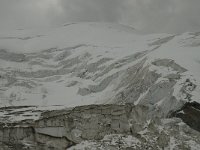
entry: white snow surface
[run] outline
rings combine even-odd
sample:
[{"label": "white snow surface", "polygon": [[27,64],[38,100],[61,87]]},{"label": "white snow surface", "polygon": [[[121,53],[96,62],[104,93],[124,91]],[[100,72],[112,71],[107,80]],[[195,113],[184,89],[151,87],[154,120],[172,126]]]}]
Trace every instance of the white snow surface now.
[{"label": "white snow surface", "polygon": [[[45,106],[62,105],[68,107],[83,105],[105,103],[115,95],[115,89],[121,80],[121,76],[113,79],[108,86],[97,92],[93,92],[86,94],[79,94],[80,89],[86,89],[90,86],[98,85],[105,79],[110,76],[117,74],[121,74],[130,67],[136,64],[146,57],[145,65],[151,65],[152,62],[159,59],[170,59],[175,61],[179,65],[188,71],[181,73],[181,78],[175,86],[174,95],[179,99],[181,98],[180,93],[180,89],[184,79],[189,78],[195,82],[196,88],[191,94],[193,95],[192,100],[200,101],[200,34],[196,33],[185,33],[180,35],[158,34],[150,34],[146,35],[142,34],[133,28],[122,25],[107,23],[71,23],[63,26],[51,28],[23,30],[5,31],[0,33],[0,55],[4,56],[0,58],[0,107],[11,106],[30,105]],[[158,82],[165,80],[164,76],[178,72],[171,68],[153,66],[149,67],[161,75]],[[122,60],[136,53],[147,51],[146,55],[134,61],[123,64]],[[9,60],[10,56],[8,54],[12,55],[23,54],[27,56],[25,60]],[[33,72],[44,71],[42,76],[40,75],[30,76]],[[114,63],[120,66],[113,68],[106,72],[107,68]],[[87,71],[91,68],[83,67],[99,62],[101,64],[92,66],[90,71]],[[21,86],[21,82],[30,85],[30,87],[25,86]],[[48,75],[50,70],[57,73]],[[146,91],[139,97],[146,95]],[[23,75],[28,72],[30,75]],[[161,105],[161,101],[156,105]],[[102,59],[106,59],[105,63]]]}]

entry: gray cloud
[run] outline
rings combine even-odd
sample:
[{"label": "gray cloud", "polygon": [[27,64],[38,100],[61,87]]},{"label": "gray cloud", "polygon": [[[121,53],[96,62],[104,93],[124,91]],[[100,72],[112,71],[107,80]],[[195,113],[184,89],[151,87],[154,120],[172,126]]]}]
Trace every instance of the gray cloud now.
[{"label": "gray cloud", "polygon": [[127,24],[144,31],[149,32],[162,32],[177,33],[189,31],[193,31],[200,30],[200,0],[0,0],[0,28],[22,28],[43,26],[54,25],[58,25],[67,22],[91,21],[96,22],[114,22],[118,23]]}]

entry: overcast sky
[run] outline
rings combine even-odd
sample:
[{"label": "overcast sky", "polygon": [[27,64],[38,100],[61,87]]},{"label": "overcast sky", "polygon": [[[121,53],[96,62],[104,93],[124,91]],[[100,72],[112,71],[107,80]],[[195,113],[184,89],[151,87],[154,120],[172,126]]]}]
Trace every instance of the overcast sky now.
[{"label": "overcast sky", "polygon": [[200,0],[0,0],[0,29],[9,28],[32,28],[44,26],[51,26],[58,25],[69,22],[89,21],[96,22],[112,22],[125,24],[130,25],[138,29],[148,32],[156,32],[179,33],[189,31],[200,31]]}]

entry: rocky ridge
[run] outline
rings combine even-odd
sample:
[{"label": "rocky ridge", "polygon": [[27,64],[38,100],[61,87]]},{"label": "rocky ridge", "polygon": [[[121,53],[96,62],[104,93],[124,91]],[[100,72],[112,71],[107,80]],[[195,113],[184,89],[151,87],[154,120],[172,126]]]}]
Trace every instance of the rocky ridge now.
[{"label": "rocky ridge", "polygon": [[136,106],[132,104],[120,105],[108,104],[110,105],[92,105],[76,107],[70,110],[63,109],[63,110],[46,111],[42,113],[40,118],[36,120],[25,120],[17,122],[6,122],[8,123],[1,122],[0,134],[1,150],[17,150],[28,149],[32,150],[49,149],[55,149],[59,150],[70,149],[132,149],[153,149],[151,150],[160,149],[169,149],[173,146],[173,149],[198,149],[200,146],[199,141],[200,133],[192,129],[181,121],[182,120],[176,118],[160,119],[157,113],[151,114],[148,107],[139,105]]}]

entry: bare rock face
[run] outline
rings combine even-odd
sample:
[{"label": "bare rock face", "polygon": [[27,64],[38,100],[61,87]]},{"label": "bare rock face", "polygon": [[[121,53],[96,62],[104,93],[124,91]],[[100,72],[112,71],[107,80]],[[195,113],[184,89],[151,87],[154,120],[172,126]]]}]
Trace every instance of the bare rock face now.
[{"label": "bare rock face", "polygon": [[[118,133],[131,133],[134,125],[134,123],[141,124],[147,119],[147,115],[143,115],[147,109],[146,107],[138,106],[137,107],[130,104],[131,105],[96,105],[77,107],[72,110],[68,112],[64,111],[56,115],[57,114],[52,115],[48,115],[48,113],[45,113],[42,119],[36,121],[34,127],[37,133],[42,134],[47,134],[53,136],[61,137],[65,137],[75,143],[78,143],[84,140],[90,140],[94,139],[97,140],[102,139],[105,135],[109,134]],[[133,118],[130,121],[129,118]]]},{"label": "bare rock face", "polygon": [[189,102],[187,103],[179,110],[173,113],[172,112],[172,116],[174,116],[180,118],[187,124],[192,128],[200,132],[200,116],[199,118],[200,114],[200,104],[196,102]]},{"label": "bare rock face", "polygon": [[77,107],[71,110],[62,110],[49,112],[49,111],[43,113],[40,119],[35,121],[31,123],[25,124],[21,122],[15,123],[10,123],[6,124],[2,123],[0,131],[0,140],[2,145],[6,145],[10,146],[14,149],[21,149],[20,145],[24,145],[24,149],[26,149],[26,143],[31,143],[29,148],[33,147],[35,148],[39,146],[45,149],[51,148],[56,149],[66,149],[66,148],[79,143],[85,140],[101,140],[105,135],[122,133],[125,134],[130,134],[141,129],[142,124],[144,123],[148,116],[143,115],[148,108],[141,106],[135,106],[131,105],[97,105],[85,106]]},{"label": "bare rock face", "polygon": [[[33,121],[22,121],[5,123],[1,122],[0,135],[0,145],[3,150],[38,150],[42,149],[46,150],[51,149],[60,150],[64,150],[71,147],[71,149],[80,149],[84,148],[89,149],[93,146],[96,150],[100,147],[107,149],[113,148],[114,149],[144,149],[148,147],[150,149],[169,148],[170,142],[178,142],[174,147],[180,148],[180,146],[190,146],[190,144],[185,143],[185,145],[180,142],[188,139],[189,138],[192,140],[196,137],[200,137],[200,133],[191,129],[185,124],[181,124],[181,120],[175,119],[162,119],[158,117],[156,113],[149,113],[150,111],[147,106],[129,104],[123,105],[107,104],[109,105],[95,105],[81,106],[68,110],[67,109],[42,112],[40,119]],[[188,138],[182,138],[181,132],[187,135]],[[199,146],[200,140],[192,141]],[[85,142],[91,143],[85,145]],[[131,139],[134,141],[129,141]]]}]

